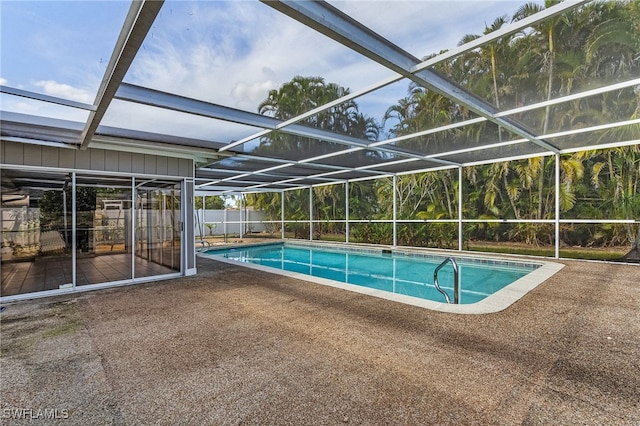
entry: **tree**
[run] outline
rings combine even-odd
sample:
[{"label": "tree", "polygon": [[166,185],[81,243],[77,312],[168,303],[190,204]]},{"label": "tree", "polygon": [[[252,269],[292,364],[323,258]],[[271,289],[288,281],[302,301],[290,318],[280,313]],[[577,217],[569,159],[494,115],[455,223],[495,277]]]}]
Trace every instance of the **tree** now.
[{"label": "tree", "polygon": [[194,199],[194,206],[197,211],[203,208],[203,198],[205,198],[205,204],[204,208],[208,210],[220,210],[225,208],[225,202],[221,197],[217,196],[208,196],[204,197],[200,196],[196,196]]},{"label": "tree", "polygon": [[[289,119],[349,94],[349,89],[333,83],[326,83],[322,77],[308,77],[296,76],[289,82],[285,83],[278,89],[269,91],[267,98],[258,106],[259,113],[283,120]],[[366,117],[359,112],[357,102],[350,100],[330,108],[301,121],[300,124],[362,139],[373,140],[378,137],[379,127],[373,118]],[[294,158],[304,153],[304,156],[322,155],[344,149],[344,145],[327,142],[320,143],[313,139],[274,131],[261,139],[260,144],[256,151],[262,154],[278,156],[286,158]],[[355,155],[364,155],[362,152]]]},{"label": "tree", "polygon": [[[435,66],[438,71],[500,108],[510,105],[515,107],[574,93],[640,75],[640,2],[595,2],[546,20],[513,36],[506,36]],[[534,157],[524,160],[496,163],[466,168],[468,200],[465,194],[465,210],[475,217],[512,217],[518,219],[550,219],[555,216],[554,157]],[[609,218],[637,218],[640,214],[634,208],[638,195],[637,184],[628,182],[637,157],[633,152],[637,144],[604,155],[612,159],[601,160],[578,154],[560,156],[560,210],[564,213],[576,208],[598,212]],[[603,123],[629,120],[640,116],[640,91],[632,87],[520,113],[512,116],[541,135]],[[392,136],[400,136],[473,117],[470,113],[447,98],[410,83],[407,95],[386,111],[385,120],[396,120],[390,132]],[[457,145],[507,139],[510,135],[488,121],[402,141],[402,147],[426,154],[444,149],[455,150]],[[436,171],[428,176],[402,176],[398,188],[409,182],[416,193],[409,196],[398,194],[400,207],[419,204],[418,217],[434,217],[439,214],[437,196],[446,201],[448,174]],[[592,137],[594,144],[612,141],[631,141],[640,139],[640,126],[634,124],[587,134],[568,135],[562,145],[585,144],[585,137]],[[588,170],[594,175],[595,167],[607,172],[597,192],[606,202],[598,206],[586,194],[590,190],[582,181]],[[504,234],[508,237],[536,242],[545,238],[543,229],[524,225]],[[511,19],[516,21],[554,5],[558,1],[546,1],[543,6],[533,3],[524,4]],[[484,29],[486,34],[499,29],[510,17],[500,16]],[[633,245],[637,238],[635,228],[631,226],[624,232]],[[431,204],[420,200],[436,187]],[[622,241],[623,237],[609,232],[607,241]],[[466,35],[460,44],[476,39],[477,35]],[[623,226],[612,226],[616,233],[623,230]],[[444,211],[450,211],[445,203],[440,203]]]},{"label": "tree", "polygon": [[[297,76],[276,90],[271,90],[266,98],[258,107],[259,112],[282,120],[286,120],[349,94],[349,89],[333,83],[327,83],[322,77],[307,77]],[[379,137],[380,127],[373,118],[360,113],[356,101],[350,100],[337,105],[304,120],[300,124],[367,140],[375,140]],[[313,139],[291,135],[283,132],[272,132],[262,138],[256,151],[264,155],[290,159],[295,159],[302,154],[306,157],[325,154],[345,149],[345,145],[327,142],[319,143]],[[314,189],[314,218],[328,217],[329,212],[344,217],[344,207],[339,210],[338,205],[344,206],[344,189],[340,184]],[[290,219],[302,220],[310,218],[308,192],[304,191],[287,191],[283,193],[285,204],[285,218]],[[249,204],[265,210],[271,219],[280,218],[280,195],[276,193],[248,194],[247,200]],[[362,150],[350,154],[350,162],[354,163],[375,161],[371,156],[378,154]],[[338,232],[340,228],[334,227],[331,231]]]},{"label": "tree", "polygon": [[[523,106],[640,76],[640,1],[615,2],[593,2],[548,19],[516,34],[505,36],[434,66],[437,71],[500,109]],[[637,143],[619,149],[560,155],[560,212],[567,217],[583,218],[636,219],[640,216],[640,185]],[[546,156],[463,168],[464,212],[466,218],[511,218],[527,220],[547,220],[555,218],[555,156]],[[511,117],[541,136],[572,129],[640,118],[640,89],[629,87],[580,99],[521,112]],[[397,177],[395,193],[399,219],[457,218],[459,189],[454,169]],[[392,138],[475,118],[475,114],[448,98],[411,82],[406,94],[387,110],[383,118]],[[283,119],[288,119],[348,93],[348,89],[325,82],[321,77],[297,77],[272,92],[259,107],[259,112]],[[489,120],[395,142],[395,147],[423,155],[518,138]],[[355,101],[349,101],[303,120],[301,124],[370,140],[378,139],[380,130],[375,120],[361,114]],[[390,219],[393,196],[392,179],[379,179],[373,182],[349,182],[350,219]],[[258,150],[265,154],[292,159],[299,155],[319,155],[344,149],[338,145],[273,132],[261,140]],[[550,241],[548,225],[530,224],[518,225],[469,225],[469,237],[516,240],[536,243]],[[640,140],[640,125],[630,124],[594,132],[571,134],[557,139],[562,147]],[[314,188],[313,218],[317,219],[344,218],[344,185]],[[640,228],[636,224],[584,225],[592,229],[589,244],[619,244],[630,240],[634,251],[640,239]],[[286,217],[310,218],[308,191],[284,192]],[[558,3],[550,0],[541,6],[536,3],[525,4],[512,16],[500,16],[484,28],[484,35],[497,30],[510,20],[519,20]],[[389,241],[390,229],[386,224],[362,223],[357,226],[364,241]],[[434,237],[423,223],[398,233],[399,240],[434,243]],[[280,194],[254,196],[256,204],[267,206],[280,219]],[[365,149],[349,156],[350,165],[385,160],[385,153],[373,159]],[[518,145],[500,147],[519,155]],[[467,35],[460,43],[474,40],[478,35]],[[328,232],[341,232],[337,224]]]}]

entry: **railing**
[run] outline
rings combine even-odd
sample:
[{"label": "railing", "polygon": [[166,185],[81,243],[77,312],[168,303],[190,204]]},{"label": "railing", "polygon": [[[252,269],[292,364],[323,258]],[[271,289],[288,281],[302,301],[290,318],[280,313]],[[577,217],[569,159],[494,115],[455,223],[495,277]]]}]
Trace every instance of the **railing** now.
[{"label": "railing", "polygon": [[454,273],[454,304],[459,304],[459,270],[456,262],[452,257],[448,257],[435,269],[434,274],[434,283],[435,287],[439,292],[443,294],[448,304],[452,303],[447,292],[443,290],[440,286],[438,282],[438,271],[448,263],[451,263]]}]

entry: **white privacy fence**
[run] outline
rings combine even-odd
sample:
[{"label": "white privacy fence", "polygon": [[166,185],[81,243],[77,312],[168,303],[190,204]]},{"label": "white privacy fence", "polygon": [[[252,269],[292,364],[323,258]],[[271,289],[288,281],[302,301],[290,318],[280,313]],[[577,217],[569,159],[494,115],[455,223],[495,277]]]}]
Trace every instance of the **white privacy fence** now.
[{"label": "white privacy fence", "polygon": [[264,211],[257,211],[250,209],[196,209],[195,216],[196,237],[216,236],[232,234],[243,235],[253,233],[258,233],[268,231],[264,223],[265,215]]}]

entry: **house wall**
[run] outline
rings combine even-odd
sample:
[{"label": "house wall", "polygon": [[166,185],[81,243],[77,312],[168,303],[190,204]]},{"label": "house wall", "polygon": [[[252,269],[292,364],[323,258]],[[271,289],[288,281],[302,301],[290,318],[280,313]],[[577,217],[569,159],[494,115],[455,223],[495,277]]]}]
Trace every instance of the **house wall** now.
[{"label": "house wall", "polygon": [[70,149],[40,145],[0,141],[0,163],[10,165],[18,165],[60,168],[79,171],[83,170],[155,175],[174,177],[193,177],[194,173],[193,163],[192,159],[179,158],[168,156],[89,148],[85,150]]},{"label": "house wall", "polygon": [[13,168],[27,167],[48,169],[107,176],[111,174],[145,178],[167,178],[183,180],[182,191],[182,209],[184,213],[183,221],[184,231],[181,251],[183,264],[183,274],[188,275],[196,274],[194,223],[194,163],[192,158],[181,158],[169,153],[165,155],[136,152],[130,152],[90,148],[83,150],[6,141],[0,141],[0,169],[9,166]]}]

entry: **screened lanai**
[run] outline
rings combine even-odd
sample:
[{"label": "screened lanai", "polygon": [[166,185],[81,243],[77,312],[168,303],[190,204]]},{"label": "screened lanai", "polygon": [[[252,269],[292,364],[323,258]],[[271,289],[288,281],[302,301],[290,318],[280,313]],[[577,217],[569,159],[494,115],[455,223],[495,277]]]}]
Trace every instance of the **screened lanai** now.
[{"label": "screened lanai", "polygon": [[[343,241],[465,250],[476,240],[508,243],[514,240],[551,247],[553,257],[562,257],[563,246],[620,246],[629,251],[639,243],[640,184],[640,12],[637,2],[567,1],[555,4],[502,1],[415,2],[200,1],[62,2],[2,2],[1,136],[2,140],[3,297],[9,263],[30,250],[39,259],[44,253],[42,242],[28,238],[51,231],[70,272],[53,289],[81,286],[80,262],[101,251],[124,256],[127,274],[115,278],[92,276],[87,283],[130,282],[157,276],[195,273],[194,197],[237,196],[236,208],[266,210],[266,216],[254,222],[240,214],[241,235],[250,234],[252,225],[268,225],[272,236],[319,239],[329,234]],[[46,191],[69,198],[55,220],[32,217]],[[83,186],[93,188],[89,208],[81,210]],[[82,224],[83,211],[95,212]],[[148,266],[169,268],[147,273]]]}]

